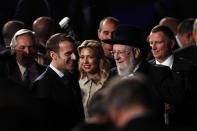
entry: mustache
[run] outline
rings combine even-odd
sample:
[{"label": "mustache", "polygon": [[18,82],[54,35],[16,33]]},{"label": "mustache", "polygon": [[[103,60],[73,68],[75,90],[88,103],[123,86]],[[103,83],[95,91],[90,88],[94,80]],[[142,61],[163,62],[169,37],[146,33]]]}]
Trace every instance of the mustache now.
[{"label": "mustache", "polygon": [[124,61],[120,59],[118,59],[114,61],[118,62],[122,62]]}]

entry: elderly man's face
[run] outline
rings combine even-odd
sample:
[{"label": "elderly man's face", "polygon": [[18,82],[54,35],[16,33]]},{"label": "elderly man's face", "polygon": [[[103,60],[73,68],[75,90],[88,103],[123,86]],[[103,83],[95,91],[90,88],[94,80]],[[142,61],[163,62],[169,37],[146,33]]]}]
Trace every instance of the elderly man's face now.
[{"label": "elderly man's face", "polygon": [[132,52],[130,47],[126,45],[114,44],[113,48],[113,52],[114,58],[116,62],[117,68],[120,70],[124,70],[128,67],[132,65],[133,66],[134,66],[135,60],[133,54],[133,52]]},{"label": "elderly man's face", "polygon": [[16,53],[16,58],[20,65],[21,64],[22,66],[29,67],[35,62],[36,50],[37,52],[37,50],[34,38],[32,38],[32,36],[25,34],[23,35],[21,35],[16,38],[16,45],[14,49],[14,50]]}]

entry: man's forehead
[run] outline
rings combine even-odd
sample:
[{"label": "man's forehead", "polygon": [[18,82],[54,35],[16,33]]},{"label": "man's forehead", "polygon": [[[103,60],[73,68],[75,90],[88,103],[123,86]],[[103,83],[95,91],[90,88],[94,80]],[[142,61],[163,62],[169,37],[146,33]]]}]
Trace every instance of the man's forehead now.
[{"label": "man's forehead", "polygon": [[131,46],[120,44],[116,43],[118,44],[113,44],[113,48],[120,49],[126,49],[131,47]]},{"label": "man's forehead", "polygon": [[[36,45],[36,41],[34,37],[26,34],[22,34],[24,35],[20,35],[16,37],[16,46],[19,45],[26,45],[27,44]],[[22,41],[23,41],[23,42],[22,43]]]},{"label": "man's forehead", "polygon": [[59,43],[59,47],[74,47],[74,43],[73,43],[69,41],[62,41],[60,42]]},{"label": "man's forehead", "polygon": [[16,40],[17,39],[20,37],[26,37],[30,38],[34,40],[36,38],[32,35],[28,34],[23,34],[16,36]]},{"label": "man's forehead", "polygon": [[109,29],[114,31],[116,29],[116,25],[110,21],[104,21],[102,27],[103,32],[104,31],[108,31]]}]

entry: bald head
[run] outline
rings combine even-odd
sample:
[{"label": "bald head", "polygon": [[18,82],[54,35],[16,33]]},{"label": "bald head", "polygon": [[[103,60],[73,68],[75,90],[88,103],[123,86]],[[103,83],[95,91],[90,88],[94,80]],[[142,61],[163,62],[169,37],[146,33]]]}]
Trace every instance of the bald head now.
[{"label": "bald head", "polygon": [[40,42],[45,44],[46,42],[49,38],[49,37],[57,32],[58,28],[59,25],[56,23],[55,22],[52,18],[48,17],[40,17],[38,18],[34,21],[32,26],[33,30],[38,38]]},{"label": "bald head", "polygon": [[177,18],[171,17],[166,17],[162,19],[161,19],[159,23],[159,25],[163,25],[166,26],[172,30],[175,36],[177,33],[177,27],[180,22]]},{"label": "bald head", "polygon": [[25,26],[24,22],[15,20],[11,20],[13,21],[9,21],[6,23],[5,24],[3,27],[2,32],[4,42],[6,46],[9,46],[12,39],[12,38],[17,31],[21,29],[24,29],[25,27]]}]

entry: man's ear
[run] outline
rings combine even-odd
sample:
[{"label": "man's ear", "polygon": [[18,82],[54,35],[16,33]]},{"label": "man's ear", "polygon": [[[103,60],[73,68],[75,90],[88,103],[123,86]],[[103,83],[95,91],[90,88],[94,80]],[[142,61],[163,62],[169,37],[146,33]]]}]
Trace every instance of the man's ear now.
[{"label": "man's ear", "polygon": [[58,54],[53,51],[50,51],[49,53],[52,60],[57,60],[58,55],[57,57],[57,55]]},{"label": "man's ear", "polygon": [[98,38],[101,39],[101,30],[99,28],[97,31]]},{"label": "man's ear", "polygon": [[140,49],[138,48],[134,48],[133,51],[135,59],[139,58],[140,54]]},{"label": "man's ear", "polygon": [[175,45],[175,40],[171,40],[171,46],[170,44],[171,48],[172,49],[173,49]]},{"label": "man's ear", "polygon": [[192,34],[195,39],[196,36],[196,32],[194,31],[192,31]]},{"label": "man's ear", "polygon": [[110,108],[108,109],[110,113],[109,112],[110,116],[110,120],[111,119],[113,123],[115,123],[116,126],[118,123],[118,118],[116,117],[119,117],[119,112],[114,106],[110,106]]},{"label": "man's ear", "polygon": [[195,43],[195,40],[192,32],[190,32],[186,34],[187,40],[192,43]]}]

